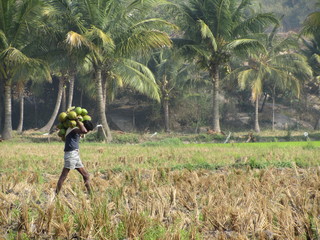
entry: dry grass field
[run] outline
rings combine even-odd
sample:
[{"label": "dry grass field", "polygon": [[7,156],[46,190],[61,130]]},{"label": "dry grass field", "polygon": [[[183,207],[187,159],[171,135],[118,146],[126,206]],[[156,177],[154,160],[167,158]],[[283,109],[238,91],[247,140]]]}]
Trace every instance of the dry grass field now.
[{"label": "dry grass field", "polygon": [[282,143],[215,144],[200,144],[153,146],[131,145],[110,145],[95,143],[81,143],[81,157],[91,176],[91,183],[94,190],[92,196],[86,193],[80,175],[75,171],[71,172],[58,197],[53,194],[63,163],[63,144],[55,142],[51,143],[34,143],[0,142],[0,239],[89,239],[128,240],[139,239],[143,240],[224,239],[242,240],[249,239],[319,239],[320,231],[320,146],[320,142]]}]

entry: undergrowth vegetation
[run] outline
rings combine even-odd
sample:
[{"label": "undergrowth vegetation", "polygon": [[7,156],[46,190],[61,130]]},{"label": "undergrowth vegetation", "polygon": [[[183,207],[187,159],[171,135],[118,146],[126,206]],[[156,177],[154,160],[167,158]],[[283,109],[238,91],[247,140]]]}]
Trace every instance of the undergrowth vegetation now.
[{"label": "undergrowth vegetation", "polygon": [[28,143],[4,142],[0,143],[0,237],[7,239],[100,239],[116,240],[121,239],[167,240],[180,239],[319,239],[320,193],[319,142],[292,142],[209,144],[185,144],[178,138],[173,139],[134,145],[103,144],[86,142],[81,145],[81,157],[91,176],[91,183],[94,191],[92,196],[87,195],[80,176],[76,171],[71,171],[58,197],[53,194],[63,163],[63,144],[55,142],[47,143]]}]

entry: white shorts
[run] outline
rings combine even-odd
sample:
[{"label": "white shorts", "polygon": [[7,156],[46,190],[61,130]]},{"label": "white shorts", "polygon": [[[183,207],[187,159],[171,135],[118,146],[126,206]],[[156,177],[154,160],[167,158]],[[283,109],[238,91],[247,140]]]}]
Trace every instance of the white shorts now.
[{"label": "white shorts", "polygon": [[81,161],[79,153],[79,152],[78,148],[77,150],[69,151],[65,152],[64,157],[64,168],[71,169],[71,170],[77,168],[82,168],[84,167]]}]

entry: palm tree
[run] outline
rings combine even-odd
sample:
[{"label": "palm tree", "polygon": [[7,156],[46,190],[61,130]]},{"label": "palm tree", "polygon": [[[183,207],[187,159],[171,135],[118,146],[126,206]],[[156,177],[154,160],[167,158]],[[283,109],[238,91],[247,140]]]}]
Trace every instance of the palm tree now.
[{"label": "palm tree", "polygon": [[219,102],[221,87],[220,88],[221,69],[225,66],[229,64],[233,51],[239,49],[246,51],[254,48],[258,43],[255,39],[245,37],[248,34],[261,31],[271,23],[279,22],[274,18],[272,14],[251,14],[249,7],[251,0],[243,0],[239,3],[235,0],[228,1],[222,0],[191,0],[189,4],[180,4],[186,25],[182,28],[185,32],[185,38],[190,40],[185,42],[184,46],[189,52],[193,52],[196,56],[200,67],[208,71],[211,78],[212,90],[212,97],[213,111],[212,118],[213,130],[217,132],[221,132],[219,115]]},{"label": "palm tree", "polygon": [[108,137],[107,141],[112,141],[112,136],[107,121],[105,109],[106,105],[107,93],[106,88],[111,92],[114,86],[120,86],[127,85],[155,99],[159,100],[159,92],[152,73],[147,67],[131,58],[135,54],[141,54],[146,53],[155,48],[159,48],[172,45],[169,36],[165,33],[155,29],[154,27],[156,23],[167,23],[158,19],[140,19],[143,15],[142,9],[155,1],[94,1],[85,0],[78,3],[85,23],[85,29],[81,32],[69,31],[67,38],[67,43],[75,50],[85,47],[89,52],[86,58],[86,63],[87,69],[92,71],[94,78],[99,121],[103,125]]},{"label": "palm tree", "polygon": [[[314,79],[313,84],[317,86],[318,86],[318,93],[320,97],[320,40],[320,11],[316,11],[308,15],[303,24],[303,27],[300,33],[301,37],[306,48],[302,50],[303,52],[307,57],[309,61],[309,63],[313,70]],[[318,120],[315,126],[316,129],[320,121]],[[317,7],[320,7],[320,1],[318,0]],[[306,39],[302,38],[305,37]]]},{"label": "palm tree", "polygon": [[[310,65],[312,66],[314,73],[315,76],[318,81],[320,80],[320,11],[316,11],[308,15],[304,22],[303,27],[300,33],[301,37],[303,36],[308,38],[307,40],[302,38],[305,46],[306,46],[306,49],[303,49],[304,54],[308,57]],[[320,0],[318,0],[317,6],[320,7]]]},{"label": "palm tree", "polygon": [[13,0],[4,0],[0,2],[0,61],[0,80],[4,86],[4,109],[5,113],[4,124],[2,135],[3,139],[8,139],[12,137],[11,133],[12,129],[12,121],[11,117],[12,113],[11,98],[11,94],[12,84],[23,77],[27,79],[37,75],[34,73],[43,73],[42,75],[49,79],[50,77],[47,64],[43,61],[32,57],[34,53],[35,47],[32,47],[33,41],[37,28],[41,26],[41,18],[43,15],[43,10],[45,6],[45,2],[38,0],[29,1],[23,0],[18,2]]},{"label": "palm tree", "polygon": [[171,99],[179,87],[181,87],[187,78],[186,78],[188,66],[182,56],[177,49],[170,49],[166,48],[159,51],[153,54],[149,62],[149,66],[153,71],[155,75],[156,81],[161,91],[161,102],[163,110],[164,118],[164,126],[166,132],[170,132],[169,109],[169,103]]},{"label": "palm tree", "polygon": [[277,39],[276,36],[278,25],[276,25],[270,34],[260,35],[259,39],[260,47],[256,48],[256,52],[249,55],[249,59],[231,74],[231,76],[237,76],[240,87],[243,89],[250,86],[252,95],[251,99],[255,104],[255,115],[254,128],[256,132],[260,132],[259,119],[259,98],[264,90],[268,85],[271,89],[271,94],[273,101],[273,130],[274,128],[274,110],[276,93],[276,89],[285,90],[289,90],[299,97],[302,81],[308,79],[312,76],[312,71],[305,56],[293,51],[298,49],[297,40],[290,36],[284,39]]},{"label": "palm tree", "polygon": [[16,83],[15,84],[15,88],[17,92],[17,96],[19,104],[19,120],[18,124],[17,129],[16,128],[17,133],[21,134],[23,130],[24,124],[24,100],[27,93],[26,85],[30,79],[31,83],[32,81],[32,85],[37,84],[43,84],[44,80],[51,80],[51,77],[49,71],[47,72],[48,76],[47,77],[45,76],[38,76],[40,75],[35,76],[32,78],[27,78],[23,75],[20,80]]},{"label": "palm tree", "polygon": [[[47,60],[50,64],[52,70],[53,70],[55,77],[59,82],[59,86],[55,106],[50,118],[48,121],[39,131],[49,131],[52,127],[58,114],[62,100],[67,100],[65,106],[62,107],[69,108],[72,106],[75,80],[78,69],[84,60],[87,51],[72,51],[66,41],[66,37],[69,31],[72,29],[82,32],[84,28],[78,12],[78,4],[69,0],[49,0],[51,12],[48,12],[46,21],[50,30],[48,35],[44,37],[41,44],[45,52],[43,55],[45,55]],[[68,97],[66,97],[66,91],[67,83],[69,83]]]},{"label": "palm tree", "polygon": [[[319,34],[320,30],[320,11],[316,11],[308,15],[303,24],[303,26],[301,32],[302,35],[315,35]],[[320,7],[320,0],[317,0],[316,6],[319,7]]]}]

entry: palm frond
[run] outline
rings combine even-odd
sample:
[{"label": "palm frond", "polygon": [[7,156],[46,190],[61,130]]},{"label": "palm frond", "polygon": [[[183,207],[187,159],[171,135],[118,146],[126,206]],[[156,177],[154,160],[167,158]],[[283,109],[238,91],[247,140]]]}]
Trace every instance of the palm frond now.
[{"label": "palm frond", "polygon": [[1,1],[0,4],[0,29],[1,31],[5,31],[6,27],[6,23],[5,19],[6,19],[5,15],[8,14],[8,10],[7,7],[11,5],[7,4],[6,5],[6,1]]},{"label": "palm frond", "polygon": [[122,63],[124,63],[117,71],[120,76],[122,77],[124,84],[129,86],[141,93],[144,94],[149,97],[158,101],[160,101],[160,98],[159,89],[157,85],[153,74],[149,68],[144,65],[133,60],[127,59],[122,59]]},{"label": "palm frond", "polygon": [[254,81],[251,81],[252,99],[253,102],[256,101],[256,100],[261,94],[262,93],[263,81],[264,76],[263,69],[260,68],[256,74],[255,79]]},{"label": "palm frond", "polygon": [[48,65],[44,60],[27,57],[24,53],[17,49],[12,47],[9,47],[0,53],[0,59],[8,68],[13,81],[17,81],[23,79],[43,80],[51,81],[50,69]]},{"label": "palm frond", "polygon": [[[272,48],[273,41],[275,37],[280,25],[279,24],[275,24],[275,25],[270,33],[268,37],[268,48]],[[281,18],[282,20],[282,17]]]},{"label": "palm frond", "polygon": [[300,79],[294,75],[290,74],[288,75],[287,76],[286,83],[286,87],[291,90],[294,94],[295,95],[299,98],[300,96],[302,82],[301,79]]},{"label": "palm frond", "polygon": [[[221,0],[217,0],[213,2],[213,9],[214,13],[211,15],[209,11],[207,10],[208,11],[210,15],[208,16],[214,17],[214,27],[212,27],[213,31],[212,31],[215,36],[223,36],[226,38],[231,35],[233,22],[232,21],[232,15],[230,7],[230,3],[229,1]],[[213,16],[212,15],[216,15],[215,17]]]},{"label": "palm frond", "polygon": [[167,33],[156,30],[140,29],[136,29],[130,36],[118,44],[118,50],[117,50],[122,56],[127,55],[135,53],[145,54],[149,52],[153,49],[167,47],[171,47],[172,43],[169,36],[168,37]]},{"label": "palm frond", "polygon": [[13,47],[8,47],[10,48],[5,49],[1,52],[0,53],[0,59],[7,63],[6,64],[14,66],[16,65],[23,64],[29,60],[29,58],[18,49]]},{"label": "palm frond", "polygon": [[103,9],[100,9],[99,6],[99,2],[88,0],[82,0],[81,2],[84,4],[79,4],[82,10],[82,12],[86,14],[85,16],[82,16],[85,21],[90,23],[91,25],[100,26],[103,21]]},{"label": "palm frond", "polygon": [[102,46],[110,50],[113,50],[115,47],[115,45],[113,40],[110,35],[104,32],[100,29],[94,26],[91,27],[86,35],[87,35],[90,41],[91,42],[95,42],[95,40],[97,40],[102,42]]},{"label": "palm frond", "polygon": [[260,32],[264,30],[265,28],[271,24],[276,24],[278,26],[279,22],[273,14],[268,13],[264,13],[262,14],[257,14],[243,21],[239,22],[233,30],[233,31],[234,36],[243,35],[247,35],[245,34]]},{"label": "palm frond", "polygon": [[65,40],[67,44],[72,48],[70,49],[77,48],[86,47],[90,49],[91,50],[95,50],[95,48],[93,44],[83,35],[80,34],[73,31],[69,31],[67,34],[66,40]]},{"label": "palm frond", "polygon": [[319,33],[320,27],[320,12],[318,11],[319,12],[314,12],[308,15],[306,19],[303,24],[303,27],[300,34],[308,36],[309,35],[313,35],[317,33]]},{"label": "palm frond", "polygon": [[237,8],[232,14],[232,18],[233,22],[239,21],[241,16],[242,16],[242,12],[251,2],[251,0],[242,0],[240,4],[239,4]]},{"label": "palm frond", "polygon": [[143,9],[149,9],[157,6],[164,5],[169,5],[173,4],[169,1],[165,0],[134,0],[133,2],[129,4],[127,8],[131,11],[134,9],[142,10]]},{"label": "palm frond", "polygon": [[[313,72],[305,57],[299,54],[282,54],[284,55],[279,55],[272,58],[271,67],[272,71],[278,75],[278,79],[279,83],[278,85],[283,84],[287,88],[291,89],[290,86],[296,87],[297,84],[301,84],[301,82],[306,80],[311,79]],[[287,81],[298,80],[298,82],[293,84]],[[274,77],[271,76],[270,80],[275,81]]]},{"label": "palm frond", "polygon": [[211,54],[211,53],[207,51],[207,50],[204,46],[200,45],[186,45],[181,48],[182,52],[187,56],[187,55],[194,56],[202,57],[208,60],[210,58]]},{"label": "palm frond", "polygon": [[277,53],[285,51],[291,51],[298,48],[298,43],[297,39],[290,36],[283,40],[275,44],[277,45],[273,46],[273,50],[276,54]]},{"label": "palm frond", "polygon": [[44,81],[48,81],[51,82],[51,74],[50,69],[47,63],[47,62],[44,61],[40,59],[35,59],[29,58],[28,61],[18,65],[14,68],[14,73],[13,71],[12,78],[13,82],[25,82],[29,80],[31,80],[35,83],[40,83]]},{"label": "palm frond", "polygon": [[209,39],[214,50],[215,51],[217,51],[218,48],[216,40],[212,32],[205,22],[202,20],[198,20],[199,24],[200,24],[201,34],[203,39],[209,38],[207,39]]},{"label": "palm frond", "polygon": [[0,31],[0,50],[3,49],[8,48],[9,46],[8,40],[5,33],[1,30]]},{"label": "palm frond", "polygon": [[278,55],[273,58],[272,65],[275,66],[275,65],[279,67],[280,68],[290,69],[290,72],[303,72],[303,73],[306,77],[308,76],[312,76],[312,69],[308,63],[306,57],[300,54],[296,53],[286,53],[288,54],[284,54]]},{"label": "palm frond", "polygon": [[69,28],[75,29],[78,29],[82,34],[86,29],[78,11],[79,5],[74,3],[73,1],[67,0],[50,0],[49,2],[52,10],[50,12],[48,19],[54,21],[58,23],[62,21],[63,21],[63,25],[64,27],[66,23]]},{"label": "palm frond", "polygon": [[123,87],[124,85],[123,79],[121,75],[114,73],[110,73],[112,74],[108,77],[107,86],[107,97],[109,101],[113,101],[117,93],[118,89]]},{"label": "palm frond", "polygon": [[149,24],[153,24],[157,27],[161,25],[161,26],[164,25],[171,27],[173,29],[178,30],[179,28],[178,26],[165,20],[158,18],[149,18],[151,19],[146,19],[137,23],[136,23],[131,27],[134,28],[142,26]]},{"label": "palm frond", "polygon": [[241,89],[245,89],[245,88],[247,84],[247,82],[251,82],[249,81],[253,78],[252,75],[254,73],[253,69],[245,69],[245,70],[238,72],[234,73],[237,74],[238,78],[238,82]]},{"label": "palm frond", "polygon": [[[226,75],[224,79],[225,79],[227,84],[232,82],[236,80],[237,81],[238,81],[238,77],[239,73],[249,69],[249,67],[247,66],[240,66],[240,67],[233,69],[230,73]],[[238,83],[240,83],[239,81]]]},{"label": "palm frond", "polygon": [[313,54],[311,58],[311,60],[313,60],[319,64],[320,64],[320,54]]},{"label": "palm frond", "polygon": [[267,52],[267,50],[263,44],[259,41],[255,39],[237,39],[225,45],[225,49],[228,51],[232,51],[241,56],[242,55],[247,55],[266,54]]},{"label": "palm frond", "polygon": [[38,0],[31,1],[23,1],[15,2],[17,8],[16,11],[17,11],[13,16],[11,26],[14,30],[12,31],[13,35],[11,40],[11,44],[15,46],[21,44],[23,45],[23,42],[25,42],[31,30],[36,28],[40,25],[35,23],[41,22],[41,18],[43,15],[43,9],[46,4],[48,4],[44,1]]}]

